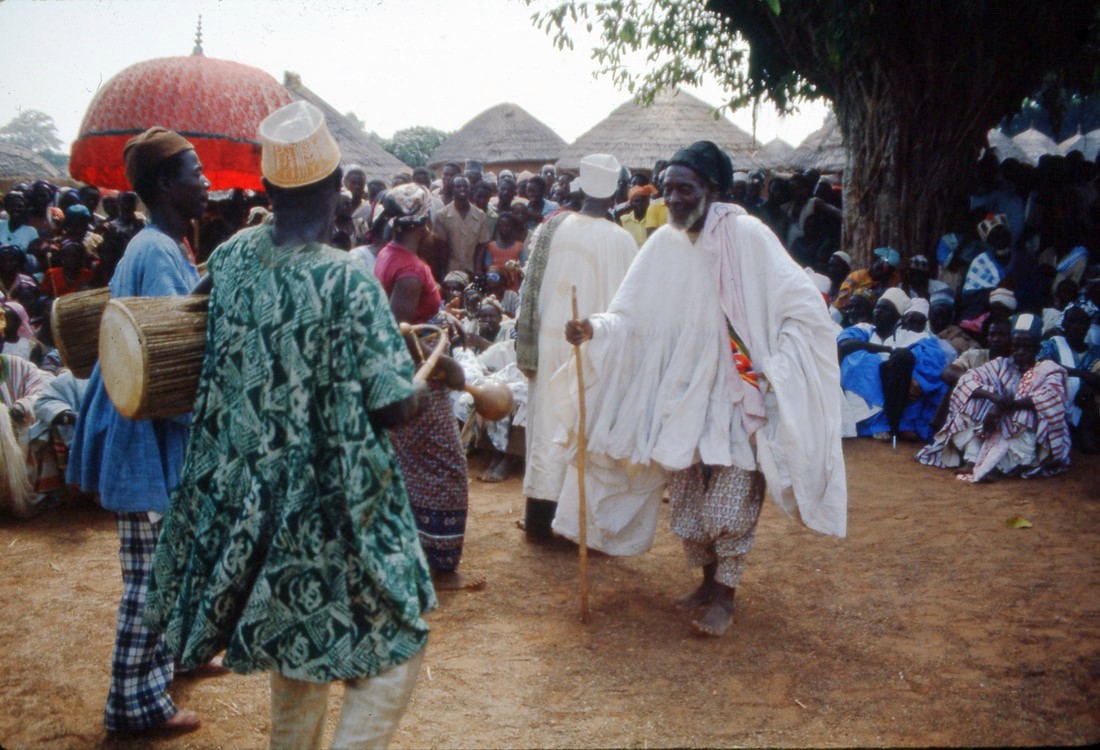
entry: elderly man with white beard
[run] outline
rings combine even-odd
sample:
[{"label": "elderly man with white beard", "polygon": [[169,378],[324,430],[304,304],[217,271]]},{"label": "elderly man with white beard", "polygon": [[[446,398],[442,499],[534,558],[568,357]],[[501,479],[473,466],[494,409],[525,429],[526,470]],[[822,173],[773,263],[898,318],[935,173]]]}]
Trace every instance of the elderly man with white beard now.
[{"label": "elderly man with white beard", "polygon": [[[586,387],[588,464],[604,470],[598,482],[617,469],[638,491],[633,509],[625,491],[617,500],[624,516],[635,515],[618,531],[594,526],[600,519],[588,518],[588,537],[614,545],[618,533],[635,534],[646,528],[651,543],[662,485],[667,481],[673,531],[681,537],[689,565],[702,568],[702,585],[676,601],[683,612],[706,608],[692,623],[698,634],[721,636],[732,623],[735,593],[753,538],[766,486],[787,513],[817,532],[843,536],[846,530],[846,479],[840,440],[839,378],[833,327],[817,290],[768,228],[739,207],[715,202],[733,178],[729,158],[714,144],[703,140],[676,153],[664,177],[670,224],[656,231],[641,250],[606,313],[566,323],[566,337],[573,345],[581,345]],[[568,428],[568,443],[576,445],[577,398],[561,397],[559,418]],[[577,510],[562,494],[554,529],[565,533]],[[575,364],[554,376],[563,394],[575,377]]]}]

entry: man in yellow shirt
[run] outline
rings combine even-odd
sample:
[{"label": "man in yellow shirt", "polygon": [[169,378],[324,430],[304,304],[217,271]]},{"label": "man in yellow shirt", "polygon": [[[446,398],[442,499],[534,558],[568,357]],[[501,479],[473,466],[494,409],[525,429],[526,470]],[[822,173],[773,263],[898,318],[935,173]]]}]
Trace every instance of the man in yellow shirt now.
[{"label": "man in yellow shirt", "polygon": [[668,222],[668,208],[663,197],[663,185],[664,171],[667,166],[667,162],[659,159],[655,164],[653,172],[653,183],[658,192],[657,197],[651,201],[645,220],[647,235],[649,235]]},{"label": "man in yellow shirt", "polygon": [[619,217],[620,225],[628,231],[637,243],[639,248],[644,244],[648,236],[647,223],[651,197],[657,193],[657,189],[650,185],[639,185],[631,188],[628,194],[628,210]]}]

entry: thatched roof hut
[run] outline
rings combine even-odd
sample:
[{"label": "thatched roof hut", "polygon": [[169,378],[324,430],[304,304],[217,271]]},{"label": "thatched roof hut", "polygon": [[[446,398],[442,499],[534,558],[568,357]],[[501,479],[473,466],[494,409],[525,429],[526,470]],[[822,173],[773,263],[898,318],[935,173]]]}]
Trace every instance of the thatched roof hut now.
[{"label": "thatched roof hut", "polygon": [[987,141],[989,148],[995,150],[998,159],[1002,162],[1009,159],[1014,159],[1023,163],[1030,163],[1028,155],[1015,142],[1010,136],[998,128],[994,128],[987,131]]},{"label": "thatched roof hut", "polygon": [[623,165],[634,171],[649,172],[656,161],[670,159],[677,150],[700,140],[711,140],[728,153],[737,169],[752,168],[753,138],[724,117],[714,118],[714,108],[682,90],[660,93],[650,106],[642,106],[631,100],[618,107],[609,116],[582,135],[564,150],[557,163],[557,168],[574,171],[578,169],[581,158],[592,153],[608,153],[616,156]]},{"label": "thatched roof hut", "polygon": [[61,171],[41,155],[26,148],[11,143],[0,141],[0,179],[15,181],[19,178],[24,178],[54,180],[63,176]]},{"label": "thatched roof hut", "polygon": [[821,128],[807,136],[788,158],[788,166],[793,169],[805,171],[814,169],[822,173],[839,173],[845,169],[847,162],[847,150],[844,146],[840,129],[834,114],[829,114]]},{"label": "thatched roof hut", "polygon": [[780,170],[787,168],[791,155],[795,152],[795,147],[783,140],[777,137],[760,148],[752,155],[754,166],[759,169],[768,170]]},{"label": "thatched roof hut", "polygon": [[345,168],[353,163],[364,167],[368,177],[383,179],[389,184],[391,177],[402,172],[411,173],[411,168],[386,151],[323,99],[303,84],[299,75],[291,72],[285,72],[283,84],[293,99],[307,101],[320,109],[325,116],[327,124],[341,151],[341,162]]},{"label": "thatched roof hut", "polygon": [[1013,143],[1017,145],[1027,157],[1028,163],[1036,166],[1040,157],[1049,154],[1058,155],[1062,153],[1053,138],[1034,128],[1030,128],[1012,137]]},{"label": "thatched roof hut", "polygon": [[462,164],[465,159],[477,159],[483,162],[485,170],[498,172],[503,169],[509,169],[516,173],[526,170],[537,172],[542,165],[555,162],[566,146],[565,141],[551,129],[519,106],[511,103],[502,103],[484,111],[469,121],[444,141],[432,154],[428,161],[429,167],[437,171],[445,161],[454,161]]},{"label": "thatched roof hut", "polygon": [[1100,129],[1095,129],[1085,134],[1077,133],[1059,144],[1059,149],[1065,156],[1075,150],[1081,152],[1085,159],[1089,161],[1095,161],[1098,154],[1100,154]]}]

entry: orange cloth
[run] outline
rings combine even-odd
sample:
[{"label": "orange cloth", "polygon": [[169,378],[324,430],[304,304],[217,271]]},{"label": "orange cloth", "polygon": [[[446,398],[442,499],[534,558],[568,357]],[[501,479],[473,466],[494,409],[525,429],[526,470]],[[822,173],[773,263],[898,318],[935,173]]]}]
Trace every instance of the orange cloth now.
[{"label": "orange cloth", "polygon": [[95,276],[94,270],[87,268],[82,268],[77,278],[72,284],[66,279],[62,268],[55,267],[47,270],[42,286],[43,291],[51,297],[56,298],[75,292],[87,289]]},{"label": "orange cloth", "polygon": [[502,247],[494,240],[489,243],[488,248],[491,258],[491,265],[499,266],[503,268],[506,262],[512,260],[519,261],[519,257],[523,249],[523,242],[517,240],[507,247]]}]

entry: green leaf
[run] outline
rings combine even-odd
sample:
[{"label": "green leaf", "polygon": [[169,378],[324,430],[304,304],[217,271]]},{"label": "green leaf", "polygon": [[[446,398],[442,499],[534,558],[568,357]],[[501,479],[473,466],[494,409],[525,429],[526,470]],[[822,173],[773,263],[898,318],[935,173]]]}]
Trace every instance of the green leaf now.
[{"label": "green leaf", "polygon": [[1021,516],[1014,516],[1005,520],[1004,524],[1007,528],[1015,529],[1032,528],[1032,523]]}]

